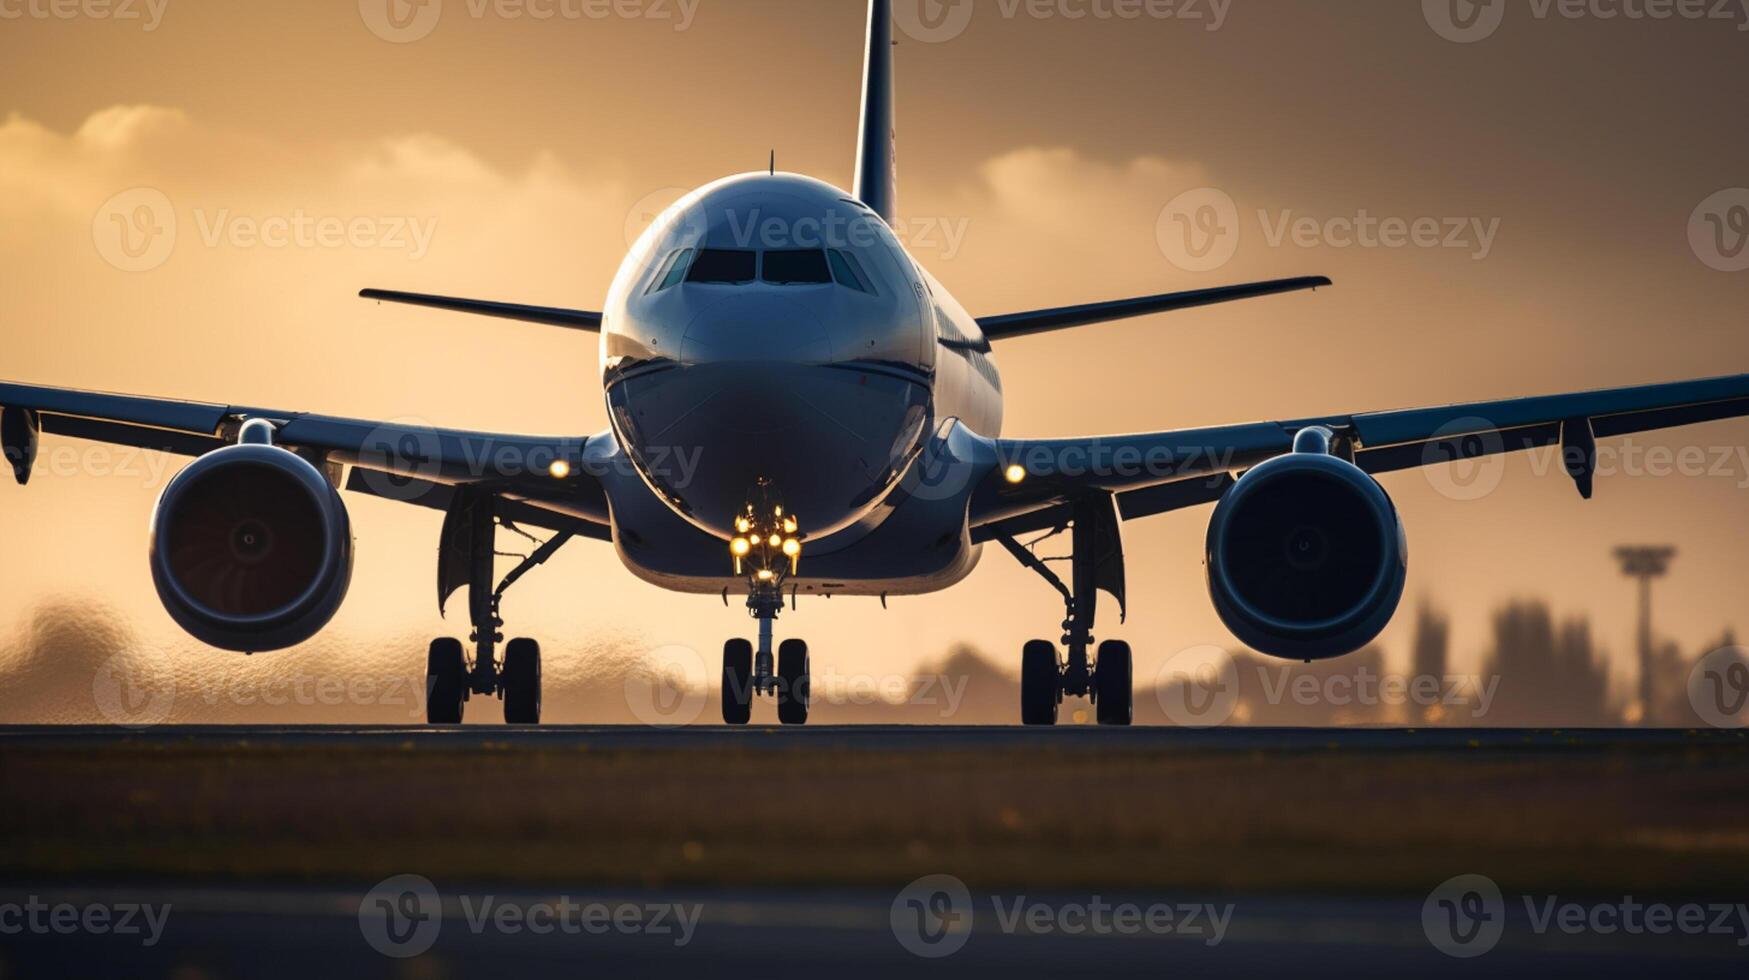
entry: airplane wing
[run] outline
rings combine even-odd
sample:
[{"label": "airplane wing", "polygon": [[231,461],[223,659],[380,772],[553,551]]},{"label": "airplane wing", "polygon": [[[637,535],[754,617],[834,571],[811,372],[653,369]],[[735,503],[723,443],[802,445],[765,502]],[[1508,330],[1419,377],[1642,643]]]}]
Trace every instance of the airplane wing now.
[{"label": "airplane wing", "polygon": [[364,289],[358,294],[362,298],[495,317],[589,332],[599,332],[603,316],[597,312],[469,299],[376,289]]},{"label": "airplane wing", "polygon": [[1130,520],[1219,500],[1239,472],[1291,449],[1300,430],[1321,426],[1333,432],[1337,449],[1368,473],[1376,474],[1555,445],[1562,445],[1565,470],[1588,499],[1596,463],[1595,440],[1716,420],[1749,416],[1749,374],[1711,379],[1428,408],[1085,439],[997,440],[998,466],[982,480],[974,495],[970,517],[980,541],[1061,525],[1070,501],[1095,491],[1114,495],[1121,517]]},{"label": "airplane wing", "polygon": [[1333,285],[1331,279],[1321,276],[1311,276],[1186,291],[1136,298],[977,318],[977,322],[986,339],[994,341],[1093,324],[1199,307],[1301,290],[1312,290]]},{"label": "airplane wing", "polygon": [[0,382],[0,439],[19,483],[27,482],[35,459],[38,432],[196,457],[234,442],[245,420],[264,419],[276,425],[275,443],[321,463],[354,466],[347,489],[431,507],[445,507],[454,486],[472,486],[496,491],[522,503],[517,511],[527,524],[600,537],[608,522],[604,493],[583,465],[586,439],[492,434],[429,427],[413,422],[380,422],[288,411],[131,396]]}]

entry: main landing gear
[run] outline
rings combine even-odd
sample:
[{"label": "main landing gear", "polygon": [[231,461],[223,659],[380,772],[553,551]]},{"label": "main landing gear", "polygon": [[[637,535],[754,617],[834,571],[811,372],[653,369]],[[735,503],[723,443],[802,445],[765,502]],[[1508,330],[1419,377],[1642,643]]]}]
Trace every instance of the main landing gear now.
[{"label": "main landing gear", "polygon": [[737,726],[749,724],[753,699],[757,695],[775,696],[780,723],[787,726],[807,723],[811,697],[811,671],[808,645],[800,639],[785,640],[773,653],[773,625],[783,606],[783,584],[798,568],[802,547],[795,516],[786,514],[771,485],[761,481],[736,524],[737,536],[731,541],[730,550],[736,574],[746,576],[749,590],[747,609],[758,622],[758,645],[736,637],[725,642],[721,691],[724,724]]},{"label": "main landing gear", "polygon": [[[514,638],[505,646],[501,661],[496,648],[504,639],[499,606],[506,591],[526,573],[549,559],[573,536],[571,532],[559,532],[538,547],[494,587],[496,530],[500,523],[495,495],[459,487],[445,522],[439,562],[440,609],[452,590],[467,587],[473,656],[469,659],[461,642],[449,637],[435,639],[429,647],[427,681],[427,722],[434,724],[460,724],[467,701],[474,695],[500,697],[505,723],[532,725],[541,722],[541,648],[535,640]],[[505,521],[505,526],[521,534],[520,529]]]},{"label": "main landing gear", "polygon": [[[1046,562],[1066,559],[1042,559],[1007,534],[996,539],[1024,565],[1039,574],[1063,596],[1066,608],[1061,646],[1043,639],[1026,643],[1022,658],[1021,709],[1022,723],[1031,727],[1056,725],[1065,696],[1091,698],[1099,725],[1128,726],[1133,720],[1133,657],[1128,643],[1112,640],[1098,644],[1096,659],[1090,659],[1099,590],[1111,592],[1122,606],[1125,600],[1124,570],[1114,502],[1108,496],[1077,501],[1072,506],[1071,584],[1065,584]],[[1066,526],[1057,526],[1045,538],[1061,533]]]}]

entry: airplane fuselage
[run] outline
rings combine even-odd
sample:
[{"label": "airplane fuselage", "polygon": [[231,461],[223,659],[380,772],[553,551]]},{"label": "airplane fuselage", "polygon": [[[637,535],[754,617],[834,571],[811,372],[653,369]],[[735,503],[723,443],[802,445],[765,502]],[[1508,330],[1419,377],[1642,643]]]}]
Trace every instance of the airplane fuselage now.
[{"label": "airplane fuselage", "polygon": [[921,474],[971,472],[978,444],[999,434],[1002,418],[1001,381],[974,319],[909,255],[887,224],[843,190],[799,175],[758,173],[727,178],[688,194],[655,220],[622,263],[604,308],[599,359],[613,440],[598,451],[623,453],[630,467],[604,467],[620,474],[605,481],[619,553],[632,572],[669,589],[712,593],[745,585],[733,572],[728,544],[749,501],[776,501],[796,517],[806,554],[789,584],[802,592],[864,594],[933,591],[963,579],[978,559],[965,525],[970,479],[931,480]]}]

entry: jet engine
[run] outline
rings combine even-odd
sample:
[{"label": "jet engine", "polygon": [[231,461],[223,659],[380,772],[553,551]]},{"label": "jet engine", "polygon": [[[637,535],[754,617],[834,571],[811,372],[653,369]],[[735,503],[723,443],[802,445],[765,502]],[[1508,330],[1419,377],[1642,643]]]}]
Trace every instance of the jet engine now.
[{"label": "jet engine", "polygon": [[1207,535],[1206,565],[1211,596],[1222,621],[1245,644],[1265,654],[1285,659],[1312,660],[1341,656],[1362,648],[1379,634],[1398,608],[1406,581],[1407,554],[1403,528],[1392,501],[1374,479],[1352,463],[1331,453],[1328,429],[1302,431],[1293,452],[1262,463],[1245,474],[1217,505]]},{"label": "jet engine", "polygon": [[343,601],[351,579],[353,541],[347,512],[335,488],[313,465],[294,453],[262,442],[250,442],[245,428],[245,442],[205,454],[180,472],[164,490],[153,515],[149,558],[154,583],[167,611],[190,635],[214,647],[243,652],[275,651],[305,641],[327,624]]}]

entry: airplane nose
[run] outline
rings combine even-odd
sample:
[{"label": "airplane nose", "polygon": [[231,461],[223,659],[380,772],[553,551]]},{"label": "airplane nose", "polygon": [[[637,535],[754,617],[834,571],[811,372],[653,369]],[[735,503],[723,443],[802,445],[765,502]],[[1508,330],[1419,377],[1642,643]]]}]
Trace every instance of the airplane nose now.
[{"label": "airplane nose", "polygon": [[701,528],[726,538],[735,534],[735,521],[763,484],[800,521],[802,535],[815,539],[848,526],[872,510],[894,483],[926,429],[929,398],[924,384],[867,365],[834,362],[828,337],[797,306],[777,297],[744,301],[724,300],[696,317],[685,337],[679,367],[624,379],[609,392],[617,424],[646,479],[683,515]]},{"label": "airplane nose", "polygon": [[723,297],[700,311],[687,326],[680,353],[683,364],[762,362],[817,363],[829,361],[833,354],[831,338],[821,315],[790,299],[769,293]]}]

